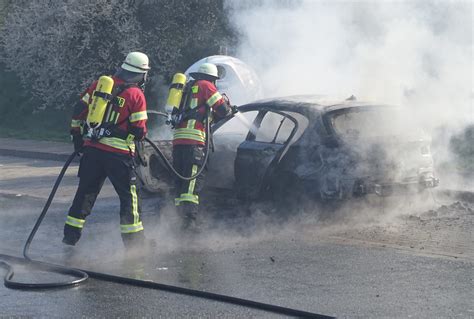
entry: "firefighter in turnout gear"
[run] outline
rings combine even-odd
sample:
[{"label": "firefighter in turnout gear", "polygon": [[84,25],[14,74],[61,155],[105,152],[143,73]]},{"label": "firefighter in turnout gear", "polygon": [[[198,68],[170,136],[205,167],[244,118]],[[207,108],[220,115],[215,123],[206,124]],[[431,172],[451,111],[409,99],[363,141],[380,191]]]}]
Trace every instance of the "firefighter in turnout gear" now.
[{"label": "firefighter in turnout gear", "polygon": [[[204,164],[206,145],[206,121],[216,122],[232,114],[232,108],[226,98],[219,93],[214,82],[219,78],[217,67],[210,63],[203,63],[195,73],[190,73],[194,80],[187,83],[179,113],[180,120],[176,123],[173,141],[173,165],[177,172],[183,176],[190,177],[195,175]],[[200,201],[199,194],[202,188],[205,175],[205,170],[193,180],[176,179],[176,193],[175,204],[179,215],[182,219],[182,229],[198,230],[199,205]]]},{"label": "firefighter in turnout gear", "polygon": [[78,188],[66,219],[63,242],[68,245],[75,245],[81,236],[82,230],[105,180],[108,177],[120,199],[120,228],[125,248],[134,247],[143,245],[145,241],[142,222],[140,215],[140,198],[138,193],[134,159],[135,151],[135,142],[142,140],[147,133],[146,124],[147,119],[146,102],[143,91],[149,66],[148,56],[140,52],[130,52],[114,76],[109,77],[103,76],[92,84],[81,96],[74,109],[71,125],[71,134],[74,144],[75,150],[83,153],[80,163],[78,175],[80,179]]}]

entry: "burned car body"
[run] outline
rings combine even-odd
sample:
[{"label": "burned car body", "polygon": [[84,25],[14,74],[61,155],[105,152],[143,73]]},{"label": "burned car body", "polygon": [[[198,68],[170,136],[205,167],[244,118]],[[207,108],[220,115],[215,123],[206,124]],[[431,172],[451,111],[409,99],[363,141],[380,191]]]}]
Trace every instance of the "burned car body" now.
[{"label": "burned car body", "polygon": [[[266,197],[278,199],[303,197],[322,200],[339,200],[373,194],[384,196],[406,191],[416,192],[439,185],[434,173],[432,157],[430,153],[430,139],[414,124],[404,117],[398,108],[392,106],[361,102],[353,100],[332,101],[319,96],[302,96],[259,101],[241,106],[236,116],[222,121],[213,126],[213,138],[215,150],[211,155],[206,187],[232,189],[239,198],[250,200]],[[144,182],[147,189],[152,192],[171,184],[172,176],[166,171],[159,158],[153,155],[151,149],[146,148],[148,167],[141,167],[142,179],[154,180],[155,184]],[[170,155],[171,141],[160,140],[159,145]]]}]

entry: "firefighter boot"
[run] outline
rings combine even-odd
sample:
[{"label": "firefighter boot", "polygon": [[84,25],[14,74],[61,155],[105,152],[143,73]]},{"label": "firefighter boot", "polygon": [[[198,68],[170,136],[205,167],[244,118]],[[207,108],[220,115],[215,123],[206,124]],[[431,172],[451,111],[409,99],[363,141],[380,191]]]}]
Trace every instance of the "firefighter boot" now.
[{"label": "firefighter boot", "polygon": [[157,245],[155,240],[153,239],[149,239],[145,237],[143,231],[139,231],[141,232],[130,234],[122,234],[122,239],[125,247],[127,251],[135,251],[139,250],[144,251],[150,251],[154,249]]},{"label": "firefighter boot", "polygon": [[197,205],[193,203],[182,203],[181,208],[182,212],[181,216],[182,216],[181,230],[188,233],[193,234],[197,234],[200,232],[200,228],[198,216],[198,205]]},{"label": "firefighter boot", "polygon": [[67,245],[74,246],[79,240],[81,236],[81,229],[74,227],[71,226],[66,224],[64,227],[64,236],[62,242]]}]

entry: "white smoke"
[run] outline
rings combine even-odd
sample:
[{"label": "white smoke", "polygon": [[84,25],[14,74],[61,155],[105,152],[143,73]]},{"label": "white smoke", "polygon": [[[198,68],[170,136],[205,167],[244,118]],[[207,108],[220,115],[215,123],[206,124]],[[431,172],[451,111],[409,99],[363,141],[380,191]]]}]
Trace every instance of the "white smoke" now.
[{"label": "white smoke", "polygon": [[299,94],[326,94],[344,97],[354,94],[360,99],[366,99],[405,106],[430,129],[442,125],[446,125],[461,128],[466,124],[474,122],[473,105],[473,3],[468,1],[323,1],[228,1],[228,6],[235,28],[241,34],[241,44],[238,48],[237,56],[256,69],[263,83],[267,96],[281,96]]}]

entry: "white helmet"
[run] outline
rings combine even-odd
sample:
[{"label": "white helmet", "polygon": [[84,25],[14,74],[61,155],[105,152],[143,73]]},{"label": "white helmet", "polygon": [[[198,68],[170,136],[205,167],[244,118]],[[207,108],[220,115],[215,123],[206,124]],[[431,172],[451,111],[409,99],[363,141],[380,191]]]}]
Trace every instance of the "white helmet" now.
[{"label": "white helmet", "polygon": [[197,72],[193,72],[189,74],[195,79],[199,78],[199,75],[202,75],[209,76],[215,79],[219,79],[218,72],[218,70],[215,64],[211,63],[204,63],[199,66],[199,67]]},{"label": "white helmet", "polygon": [[121,67],[122,68],[128,71],[136,73],[147,73],[148,70],[150,70],[149,64],[149,60],[147,55],[143,53],[139,52],[130,52],[126,57],[126,58]]}]

